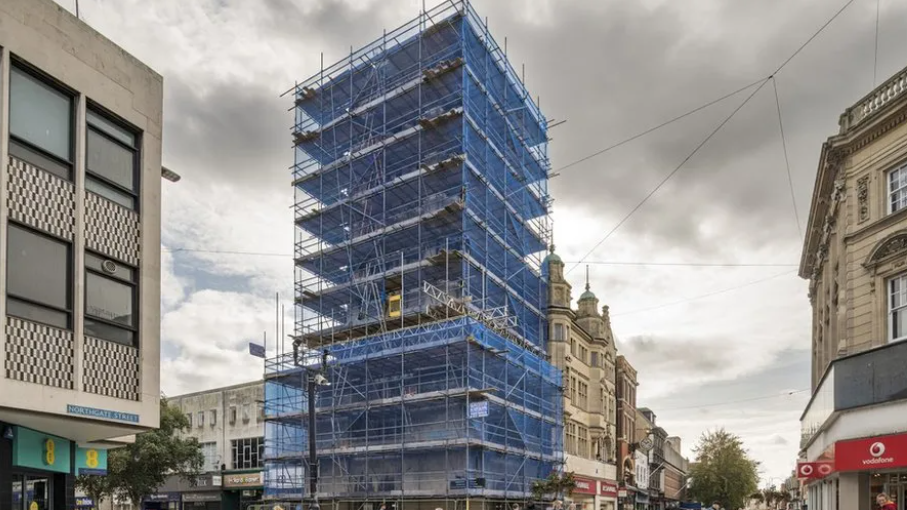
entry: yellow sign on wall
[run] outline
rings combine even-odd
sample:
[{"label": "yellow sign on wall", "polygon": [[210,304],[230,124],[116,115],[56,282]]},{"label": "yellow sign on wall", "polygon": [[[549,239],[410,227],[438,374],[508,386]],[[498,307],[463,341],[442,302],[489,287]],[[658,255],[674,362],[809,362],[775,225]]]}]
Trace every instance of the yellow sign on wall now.
[{"label": "yellow sign on wall", "polygon": [[54,466],[56,458],[55,451],[55,443],[53,439],[47,438],[44,442],[44,463],[48,466]]}]

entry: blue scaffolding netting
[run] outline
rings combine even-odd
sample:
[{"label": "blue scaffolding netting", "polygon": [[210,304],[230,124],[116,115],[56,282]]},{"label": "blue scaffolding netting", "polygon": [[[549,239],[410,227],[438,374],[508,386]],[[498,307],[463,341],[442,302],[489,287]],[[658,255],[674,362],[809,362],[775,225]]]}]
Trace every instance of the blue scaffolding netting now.
[{"label": "blue scaffolding netting", "polygon": [[429,498],[475,496],[527,499],[533,482],[560,468],[562,461],[562,375],[546,361],[548,287],[541,273],[542,257],[550,240],[546,119],[468,1],[447,1],[293,88],[295,106],[294,147],[296,303],[294,353],[281,353],[266,363],[266,454],[265,497],[276,500],[307,498],[307,374],[327,352],[326,376],[332,385],[320,388],[315,404],[320,499]]}]

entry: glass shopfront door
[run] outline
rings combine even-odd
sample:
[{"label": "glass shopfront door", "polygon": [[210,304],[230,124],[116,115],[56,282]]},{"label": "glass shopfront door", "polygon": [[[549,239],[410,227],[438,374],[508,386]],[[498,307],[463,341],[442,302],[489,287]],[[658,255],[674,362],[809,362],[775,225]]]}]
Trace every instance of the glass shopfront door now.
[{"label": "glass shopfront door", "polygon": [[47,476],[37,476],[14,474],[12,477],[12,510],[51,510],[52,506],[52,478]]},{"label": "glass shopfront door", "polygon": [[870,494],[871,500],[871,508],[877,508],[876,502],[876,498],[879,494],[884,493],[888,495],[891,500],[897,504],[898,510],[907,510],[907,472],[900,472],[896,473],[885,473],[873,474],[871,478]]}]

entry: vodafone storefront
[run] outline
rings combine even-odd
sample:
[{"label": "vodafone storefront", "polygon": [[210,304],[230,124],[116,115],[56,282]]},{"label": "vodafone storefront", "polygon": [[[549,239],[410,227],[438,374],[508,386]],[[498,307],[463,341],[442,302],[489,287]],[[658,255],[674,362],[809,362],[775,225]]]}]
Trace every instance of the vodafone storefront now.
[{"label": "vodafone storefront", "polygon": [[875,497],[881,493],[887,494],[898,506],[899,510],[907,509],[907,433],[902,433],[838,441],[826,448],[815,461],[798,463],[798,476],[808,483],[809,510],[867,510],[875,508]]},{"label": "vodafone storefront", "polygon": [[907,369],[907,340],[838,358],[829,366],[815,390],[801,418],[801,459],[798,463],[798,475],[807,485],[808,510],[870,510],[877,508],[874,497],[883,492],[896,501],[898,510],[907,510]]}]

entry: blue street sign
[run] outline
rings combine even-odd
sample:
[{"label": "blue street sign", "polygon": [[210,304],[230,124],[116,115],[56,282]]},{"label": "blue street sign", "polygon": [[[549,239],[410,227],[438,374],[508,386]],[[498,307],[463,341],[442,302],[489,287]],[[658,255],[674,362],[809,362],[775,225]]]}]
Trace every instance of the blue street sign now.
[{"label": "blue street sign", "polygon": [[265,351],[265,347],[261,345],[250,342],[249,345],[249,351],[250,355],[255,356],[261,358],[265,358],[266,356]]}]

